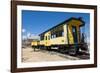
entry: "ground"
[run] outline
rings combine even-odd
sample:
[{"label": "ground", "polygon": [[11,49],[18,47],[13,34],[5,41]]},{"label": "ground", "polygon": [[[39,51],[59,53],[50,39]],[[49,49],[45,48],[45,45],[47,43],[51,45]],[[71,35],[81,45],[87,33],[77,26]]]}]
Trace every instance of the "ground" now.
[{"label": "ground", "polygon": [[[80,59],[80,56],[79,55],[77,56],[71,56],[67,54],[63,54],[55,51],[51,51],[43,50],[36,49],[36,51],[35,51],[30,47],[26,47],[28,48],[22,48],[22,62],[38,62],[51,61],[61,61],[74,60],[80,60],[82,57],[82,55]],[[84,58],[84,55],[83,56]],[[86,56],[85,55],[85,57],[86,57]]]}]

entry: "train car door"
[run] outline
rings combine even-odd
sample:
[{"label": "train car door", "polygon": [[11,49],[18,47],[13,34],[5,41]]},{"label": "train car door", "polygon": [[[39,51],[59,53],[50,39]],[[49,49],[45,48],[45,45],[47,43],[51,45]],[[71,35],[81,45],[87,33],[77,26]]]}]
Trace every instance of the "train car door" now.
[{"label": "train car door", "polygon": [[77,27],[76,26],[72,26],[72,30],[73,38],[74,43],[77,44],[78,42],[77,31]]},{"label": "train car door", "polygon": [[47,32],[45,35],[45,46],[50,46],[50,32]]}]

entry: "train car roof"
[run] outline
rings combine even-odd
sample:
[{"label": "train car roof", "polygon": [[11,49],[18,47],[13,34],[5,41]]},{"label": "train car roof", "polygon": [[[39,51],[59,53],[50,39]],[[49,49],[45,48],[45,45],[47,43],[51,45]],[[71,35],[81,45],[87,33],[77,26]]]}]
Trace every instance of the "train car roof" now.
[{"label": "train car roof", "polygon": [[78,20],[82,22],[82,25],[80,26],[84,26],[85,24],[85,23],[80,16],[80,18],[78,18],[72,17],[60,23],[49,29],[40,34],[39,35],[39,36],[44,34],[49,31],[59,26],[72,20]]}]

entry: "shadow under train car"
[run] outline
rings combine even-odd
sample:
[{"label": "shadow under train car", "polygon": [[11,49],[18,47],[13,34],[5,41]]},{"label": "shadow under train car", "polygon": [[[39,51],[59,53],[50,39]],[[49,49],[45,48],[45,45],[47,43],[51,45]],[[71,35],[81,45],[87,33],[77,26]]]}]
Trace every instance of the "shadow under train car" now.
[{"label": "shadow under train car", "polygon": [[61,45],[56,45],[46,46],[42,45],[34,46],[32,44],[32,48],[34,49],[35,52],[37,50],[35,49],[41,50],[54,51],[66,54],[72,55],[85,54],[89,54],[88,50],[88,46],[85,42],[84,44],[74,44],[66,45],[68,44],[63,45],[65,44]]}]

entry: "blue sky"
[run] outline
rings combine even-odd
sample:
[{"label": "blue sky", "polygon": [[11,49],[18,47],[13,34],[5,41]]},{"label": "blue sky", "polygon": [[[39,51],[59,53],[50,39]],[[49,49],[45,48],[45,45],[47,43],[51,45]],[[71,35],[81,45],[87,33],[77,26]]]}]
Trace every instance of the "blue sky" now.
[{"label": "blue sky", "polygon": [[23,31],[22,35],[24,36],[32,34],[33,35],[37,35],[45,31],[46,30],[47,30],[52,27],[58,24],[63,21],[68,19],[72,17],[76,17],[77,18],[82,17],[83,21],[85,21],[85,27],[81,30],[84,31],[86,33],[87,37],[91,36],[89,35],[90,29],[90,14],[88,13],[82,13],[68,12],[52,12],[48,11],[50,12],[46,11],[36,11],[26,10],[22,10],[22,31]]}]

